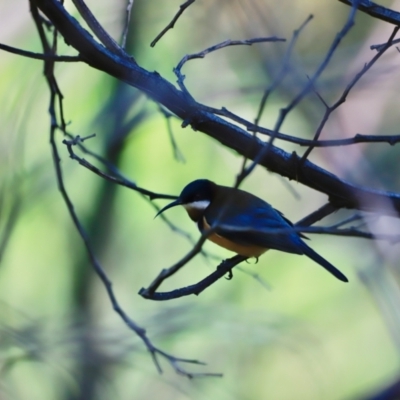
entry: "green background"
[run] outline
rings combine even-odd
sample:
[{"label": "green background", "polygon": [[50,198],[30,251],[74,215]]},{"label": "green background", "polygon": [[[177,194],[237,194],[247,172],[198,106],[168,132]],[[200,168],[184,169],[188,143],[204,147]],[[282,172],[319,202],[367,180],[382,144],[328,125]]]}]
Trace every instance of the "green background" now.
[{"label": "green background", "polygon": [[[336,280],[308,258],[270,251],[256,263],[243,264],[230,282],[223,278],[198,296],[165,302],[152,302],[137,295],[139,289],[148,285],[161,270],[171,265],[191,249],[191,243],[154,216],[157,211],[136,192],[108,184],[69,158],[60,133],[57,137],[67,190],[124,310],[146,330],[153,343],[175,356],[202,360],[207,366],[185,366],[196,372],[222,372],[223,378],[187,379],[178,375],[162,360],[163,374],[159,376],[145,347],[113,311],[104,288],[93,270],[57,188],[49,143],[48,90],[42,74],[43,63],[1,51],[0,58],[0,251],[0,397],[6,399],[350,399],[363,398],[399,375],[399,329],[398,246],[358,239],[312,235],[312,247],[350,277],[347,285]],[[243,159],[200,132],[181,128],[179,120],[171,118],[173,133],[185,162],[175,160],[165,120],[156,105],[135,90],[81,63],[63,63],[56,66],[56,75],[64,97],[64,110],[71,134],[85,136],[96,133],[97,137],[86,142],[88,148],[103,155],[140,186],[158,192],[176,194],[190,181],[202,177],[232,186]],[[350,9],[337,1],[199,1],[192,5],[153,49],[149,44],[178,10],[181,1],[134,1],[128,48],[140,65],[176,82],[172,69],[185,54],[196,52],[224,40],[276,35],[289,39],[311,12],[315,17],[300,36],[287,78],[269,100],[261,124],[272,128],[281,109],[319,65]],[[187,87],[199,102],[216,107],[225,107],[253,121],[263,90],[279,71],[287,44],[268,43],[247,47],[226,48],[183,66]],[[396,133],[396,71],[391,67],[396,55],[393,50],[363,79],[323,132],[326,139],[352,136],[356,134]],[[348,181],[397,191],[399,184],[395,168],[397,148],[386,145],[362,145],[314,151],[309,159]],[[328,103],[336,100],[350,78],[373,56],[368,45],[386,41],[392,27],[360,14],[354,29],[346,36],[316,88]],[[241,187],[270,202],[294,222],[326,203],[326,196],[258,168]],[[0,42],[32,51],[42,52],[26,1],[0,1]],[[231,253],[207,243],[204,248],[219,259],[197,257],[163,285],[162,291],[197,283]],[[310,139],[325,109],[317,96],[310,96],[290,114],[281,131]],[[87,1],[96,16],[117,41],[120,37],[124,16],[124,2]],[[195,239],[200,235],[182,208],[168,210],[166,216]],[[390,234],[396,230],[396,221],[383,217],[373,227]],[[304,149],[276,141],[281,148],[301,154]],[[76,54],[61,39],[60,54]],[[326,224],[351,214],[342,210]],[[154,201],[160,208],[166,200]],[[77,16],[69,1],[66,6]]]}]

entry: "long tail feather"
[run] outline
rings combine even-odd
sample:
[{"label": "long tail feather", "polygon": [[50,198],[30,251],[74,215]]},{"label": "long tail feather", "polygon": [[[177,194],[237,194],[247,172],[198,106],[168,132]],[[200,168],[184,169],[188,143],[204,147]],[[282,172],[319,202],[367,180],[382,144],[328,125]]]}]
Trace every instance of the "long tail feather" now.
[{"label": "long tail feather", "polygon": [[346,276],[335,267],[326,260],[307,245],[303,242],[302,243],[302,249],[305,255],[306,255],[314,261],[320,265],[328,271],[338,279],[344,282],[348,282],[348,280]]}]

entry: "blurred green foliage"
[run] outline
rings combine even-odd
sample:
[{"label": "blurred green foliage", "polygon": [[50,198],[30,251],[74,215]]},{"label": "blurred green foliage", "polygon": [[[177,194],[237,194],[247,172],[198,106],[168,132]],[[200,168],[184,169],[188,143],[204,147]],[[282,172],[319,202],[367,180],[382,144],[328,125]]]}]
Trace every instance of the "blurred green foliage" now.
[{"label": "blurred green foliage", "polygon": [[[58,138],[66,187],[124,310],[146,330],[154,343],[174,355],[202,360],[208,365],[193,368],[200,372],[222,372],[225,377],[188,380],[175,374],[165,362],[163,375],[158,374],[142,343],[114,313],[102,284],[94,273],[57,188],[49,144],[48,90],[42,75],[42,63],[2,52],[0,88],[0,366],[2,399],[278,399],[358,399],[399,375],[397,326],[398,318],[391,313],[399,305],[396,275],[396,247],[378,247],[372,242],[329,236],[312,238],[312,247],[350,276],[350,284],[341,284],[307,258],[270,251],[256,264],[243,265],[232,281],[220,280],[199,296],[161,303],[145,300],[136,293],[149,284],[161,269],[169,266],[189,251],[192,243],[172,231],[159,219],[154,220],[155,211],[138,193],[110,185],[69,159],[60,134]],[[187,182],[202,176],[230,186],[243,160],[200,132],[180,128],[180,121],[172,120],[173,134],[186,163],[175,160],[165,120],[156,105],[134,90],[83,64],[57,64],[57,77],[65,98],[64,105],[70,133],[85,136],[95,132],[97,137],[86,142],[87,147],[105,157],[139,185],[158,192],[177,194]],[[172,69],[183,55],[199,51],[222,40],[274,35],[290,38],[293,31],[313,12],[316,18],[303,33],[293,56],[293,71],[269,101],[262,124],[272,128],[278,112],[318,64],[347,15],[348,8],[335,1],[197,1],[153,49],[148,45],[176,12],[181,1],[138,1],[134,2],[128,48],[140,65],[175,81]],[[186,84],[198,101],[217,107],[225,106],[246,118],[254,119],[262,91],[278,72],[287,45],[278,43],[225,49],[185,65]],[[326,197],[290,181],[295,197],[282,180],[260,168],[249,177],[243,187],[268,201],[295,222],[325,203]],[[365,38],[379,42],[383,38],[374,26],[369,18],[359,15],[355,29],[345,39],[319,87],[328,100],[336,98],[346,78],[367,60],[355,57],[368,45]],[[376,146],[364,151],[376,163],[365,170],[351,148],[340,149],[342,160],[353,160],[357,174],[346,168],[326,150],[313,152],[312,161],[342,176],[375,183],[384,175],[386,187],[398,188],[398,180],[383,163],[395,157],[394,149],[379,154]],[[27,1],[0,1],[0,42],[40,53],[40,43],[29,15]],[[317,97],[301,103],[284,126],[284,132],[309,138],[324,111]],[[161,287],[162,291],[195,283],[213,270],[218,261],[198,256]],[[105,28],[119,40],[124,17],[124,2],[87,1]],[[197,239],[197,230],[181,209],[172,209],[167,217]],[[394,130],[393,110],[376,110],[375,129]],[[342,114],[332,121],[332,135],[339,131],[350,136],[359,131],[343,131],[349,116]],[[230,254],[208,243],[204,249],[222,259]],[[60,40],[60,54],[74,54],[72,50]],[[391,113],[392,127],[383,117]],[[363,80],[363,91],[368,90],[369,80]],[[295,149],[288,144],[278,143],[288,150]],[[388,104],[386,91],[380,101]],[[259,274],[259,280],[248,274]]]}]

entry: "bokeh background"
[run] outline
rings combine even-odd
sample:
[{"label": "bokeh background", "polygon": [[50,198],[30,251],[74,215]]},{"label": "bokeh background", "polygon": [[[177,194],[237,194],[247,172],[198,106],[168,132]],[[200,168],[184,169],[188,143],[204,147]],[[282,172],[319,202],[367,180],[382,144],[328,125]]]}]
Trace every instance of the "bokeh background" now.
[{"label": "bokeh background", "polygon": [[[48,89],[42,74],[43,63],[1,51],[0,58],[0,399],[219,399],[365,399],[399,378],[400,315],[398,245],[350,238],[313,235],[311,246],[350,277],[347,285],[336,280],[307,258],[270,251],[256,263],[244,264],[231,281],[220,280],[199,296],[159,303],[143,299],[137,294],[140,288],[148,285],[161,269],[169,266],[191,249],[191,243],[154,216],[155,209],[139,193],[109,184],[70,160],[58,136],[66,186],[100,260],[125,311],[147,331],[154,344],[174,355],[204,361],[207,365],[192,368],[198,372],[223,372],[224,378],[187,379],[176,374],[166,362],[159,376],[144,346],[113,311],[105,290],[92,268],[57,188],[49,143]],[[97,136],[85,145],[108,160],[139,185],[158,192],[178,194],[186,183],[202,176],[232,186],[243,159],[202,133],[180,127],[180,120],[170,119],[180,155],[174,154],[165,119],[156,105],[132,88],[82,64],[57,64],[56,73],[62,91],[69,132],[85,136],[95,132]],[[315,15],[300,37],[291,58],[290,73],[269,99],[261,124],[272,128],[280,111],[313,73],[348,16],[349,7],[335,0],[255,0],[197,1],[185,12],[174,28],[152,49],[149,44],[174,15],[182,1],[134,1],[127,47],[140,65],[175,82],[173,68],[185,54],[196,52],[224,40],[276,35],[289,39],[310,13]],[[213,107],[225,107],[253,121],[263,91],[279,72],[288,44],[269,43],[248,47],[230,47],[189,63],[183,68],[188,88],[197,100]],[[395,48],[382,58],[351,93],[346,103],[333,115],[323,134],[324,139],[349,137],[355,134],[394,134],[398,132],[399,55]],[[352,183],[395,191],[399,189],[398,147],[380,143],[314,151],[309,159]],[[374,54],[368,46],[387,41],[393,27],[360,14],[355,27],[344,39],[316,88],[329,104],[339,96],[348,81]],[[326,203],[326,196],[258,168],[242,187],[267,200],[294,222]],[[0,42],[40,53],[40,43],[29,13],[27,0],[0,1]],[[310,139],[325,110],[317,96],[309,96],[290,114],[281,131]],[[209,243],[204,248],[217,259],[198,256],[161,287],[166,290],[188,285],[203,279],[228,253]],[[86,2],[115,40],[120,40],[125,16],[123,1],[90,0]],[[199,235],[184,211],[176,208],[165,214],[195,239]],[[390,234],[397,229],[396,220],[382,217],[370,226]],[[284,150],[301,153],[304,149],[276,141]],[[60,53],[71,55],[75,52],[60,40]],[[351,214],[342,211],[324,223],[329,224]],[[381,5],[399,9],[400,2],[382,1]],[[69,1],[65,5],[79,18]],[[167,203],[157,199],[159,207]]]}]

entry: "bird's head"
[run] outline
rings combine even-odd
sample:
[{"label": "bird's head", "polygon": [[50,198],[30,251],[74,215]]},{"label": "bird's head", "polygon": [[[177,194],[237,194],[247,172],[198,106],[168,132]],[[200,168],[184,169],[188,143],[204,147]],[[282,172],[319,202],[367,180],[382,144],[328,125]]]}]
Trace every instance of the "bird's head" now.
[{"label": "bird's head", "polygon": [[181,205],[185,208],[192,220],[198,220],[198,216],[209,206],[214,196],[215,190],[217,185],[211,181],[204,179],[200,179],[192,182],[187,185],[182,191],[176,200],[172,202],[163,208],[158,212],[156,216],[160,215],[162,213],[168,209],[176,206]]}]

